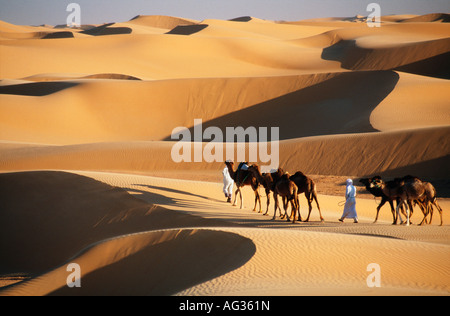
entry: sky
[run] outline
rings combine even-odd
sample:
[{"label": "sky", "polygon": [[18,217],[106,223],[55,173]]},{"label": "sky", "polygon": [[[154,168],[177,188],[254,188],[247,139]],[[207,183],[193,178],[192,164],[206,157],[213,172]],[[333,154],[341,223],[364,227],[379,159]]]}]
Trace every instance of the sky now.
[{"label": "sky", "polygon": [[263,19],[279,21],[294,21],[311,18],[328,17],[349,17],[358,14],[367,15],[371,13],[366,11],[368,3],[375,2],[381,6],[381,15],[400,14],[450,13],[450,0],[0,0],[0,20],[19,25],[36,25],[47,24],[52,25],[65,24],[69,13],[65,10],[70,3],[78,3],[81,7],[81,24],[98,24],[112,22],[125,22],[138,15],[168,15],[198,20],[211,19],[229,19],[244,16],[251,16]]}]

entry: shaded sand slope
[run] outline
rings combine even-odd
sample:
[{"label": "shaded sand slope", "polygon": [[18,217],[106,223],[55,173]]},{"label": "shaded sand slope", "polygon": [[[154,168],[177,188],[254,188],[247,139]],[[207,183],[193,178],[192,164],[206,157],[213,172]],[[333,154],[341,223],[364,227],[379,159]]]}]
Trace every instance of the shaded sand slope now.
[{"label": "shaded sand slope", "polygon": [[[83,176],[60,172],[31,172],[0,175],[1,199],[1,243],[2,261],[0,267],[2,279],[18,273],[31,277],[30,281],[0,293],[7,295],[46,295],[65,286],[67,275],[66,266],[69,259],[78,262],[84,269],[87,292],[80,291],[76,294],[170,294],[233,269],[244,263],[255,252],[252,242],[235,234],[197,230],[184,230],[180,227],[191,227],[218,226],[217,222],[157,207],[134,198],[122,189],[116,188]],[[107,275],[124,276],[121,280],[115,278],[109,282],[131,283],[135,289],[131,293],[127,286],[105,286]],[[171,227],[178,228],[171,232],[144,232]],[[117,273],[123,270],[134,271],[130,280],[127,274]],[[192,254],[191,264],[181,259]],[[161,252],[166,253],[167,257],[157,260]],[[189,269],[189,279],[181,277]],[[211,251],[217,251],[216,255],[211,256]],[[138,271],[145,266],[146,271]],[[183,267],[178,265],[184,261]],[[137,235],[127,235],[142,232]],[[159,286],[161,281],[165,286]]]}]

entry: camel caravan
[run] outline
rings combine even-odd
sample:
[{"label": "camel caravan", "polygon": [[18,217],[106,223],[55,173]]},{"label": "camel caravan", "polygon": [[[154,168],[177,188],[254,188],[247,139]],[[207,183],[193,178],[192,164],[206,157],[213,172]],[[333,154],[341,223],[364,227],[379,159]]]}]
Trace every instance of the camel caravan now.
[{"label": "camel caravan", "polygon": [[[232,161],[225,161],[226,167],[236,186],[233,206],[237,206],[237,198],[240,197],[240,208],[243,209],[243,199],[241,189],[246,186],[251,186],[255,196],[253,211],[259,206],[259,213],[262,213],[261,198],[258,190],[261,185],[264,189],[267,199],[265,215],[269,214],[269,209],[272,192],[274,200],[274,212],[272,220],[276,219],[278,209],[281,219],[286,218],[288,222],[308,222],[311,216],[313,200],[317,204],[321,222],[324,222],[317,196],[316,185],[312,179],[299,171],[292,175],[280,168],[269,173],[261,173],[260,167],[256,164],[250,165],[246,163],[240,163],[236,170]],[[423,181],[416,177],[407,176],[384,182],[380,176],[359,180],[374,197],[381,197],[381,201],[376,210],[375,224],[377,222],[380,209],[388,201],[393,217],[393,225],[397,224],[400,218],[400,224],[410,225],[414,205],[418,205],[424,216],[419,225],[432,223],[433,212],[434,208],[438,210],[441,221],[440,225],[443,226],[442,210],[437,201],[436,189],[431,183]],[[307,218],[303,220],[300,211],[299,195],[305,194],[309,209]],[[282,197],[284,213],[283,215],[280,207],[278,197]],[[290,203],[291,207],[291,215],[287,211]],[[402,217],[401,213],[407,218],[405,222]]]},{"label": "camel caravan", "polygon": [[[275,172],[265,173],[261,173],[259,166],[255,164],[248,166],[247,169],[241,167],[247,163],[241,163],[235,171],[233,162],[227,160],[226,165],[230,175],[237,187],[233,206],[236,206],[237,197],[240,196],[240,208],[243,209],[243,201],[241,188],[245,186],[251,186],[255,195],[255,202],[253,210],[255,212],[259,203],[259,213],[262,213],[261,205],[261,201],[258,189],[261,184],[264,187],[267,198],[267,205],[265,215],[269,213],[270,197],[271,193],[273,193],[275,203],[274,208],[274,214],[273,218],[274,220],[278,209],[282,219],[287,218],[287,222],[291,220],[295,223],[298,214],[298,220],[303,221],[300,212],[300,207],[298,195],[304,193],[309,206],[309,212],[305,222],[309,221],[312,209],[312,205],[313,199],[316,203],[319,211],[321,221],[324,221],[317,198],[316,186],[313,180],[305,175],[301,172],[296,172],[293,176],[279,168]],[[283,202],[284,216],[278,201],[278,196],[282,198]],[[289,217],[287,211],[290,202],[292,211]]]}]

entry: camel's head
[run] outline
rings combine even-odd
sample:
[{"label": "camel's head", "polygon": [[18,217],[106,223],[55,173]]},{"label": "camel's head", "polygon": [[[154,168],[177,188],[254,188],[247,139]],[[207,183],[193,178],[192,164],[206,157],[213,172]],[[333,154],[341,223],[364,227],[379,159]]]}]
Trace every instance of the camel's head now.
[{"label": "camel's head", "polygon": [[384,183],[380,176],[376,176],[372,178],[370,178],[368,179],[370,183],[370,188],[381,188],[381,187],[383,184]]},{"label": "camel's head", "polygon": [[225,165],[233,167],[234,166],[234,162],[230,160],[226,160],[225,163]]}]

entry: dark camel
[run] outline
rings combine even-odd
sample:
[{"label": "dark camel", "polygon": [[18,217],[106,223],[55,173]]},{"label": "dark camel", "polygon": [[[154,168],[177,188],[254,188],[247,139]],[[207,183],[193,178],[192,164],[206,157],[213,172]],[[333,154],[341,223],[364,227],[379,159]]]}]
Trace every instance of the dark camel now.
[{"label": "dark camel", "polygon": [[376,176],[372,178],[366,178],[360,179],[360,182],[364,184],[366,188],[366,190],[376,197],[381,197],[382,199],[380,203],[377,207],[377,212],[376,217],[374,223],[376,223],[378,219],[379,215],[379,212],[382,206],[387,202],[390,204],[393,217],[393,224],[397,223],[396,222],[396,218],[393,200],[389,199],[383,192],[383,190],[379,186],[375,184],[375,180],[380,179],[381,181],[381,177],[377,176]]},{"label": "dark camel", "polygon": [[[290,216],[287,215],[287,209],[289,202],[291,203],[293,219],[294,224],[296,220],[296,215],[298,207],[298,189],[295,183],[291,181],[288,172],[279,179],[275,185],[274,195],[275,203],[274,215],[273,220],[276,216],[276,212],[278,205],[278,195],[280,195],[283,199],[284,208],[288,223],[290,220]],[[299,221],[302,221],[300,214],[299,215]]]},{"label": "dark camel", "polygon": [[430,213],[430,220],[429,224],[433,223],[432,222],[433,212],[433,205],[439,212],[441,221],[440,226],[444,225],[443,224],[442,209],[439,205],[437,201],[437,193],[435,188],[431,183],[427,182],[423,182],[423,183],[425,187],[425,194],[423,198],[419,201],[424,207],[425,208],[421,210],[424,212],[424,217],[420,225],[424,225],[422,224],[427,221],[427,217]]},{"label": "dark camel", "polygon": [[[267,206],[266,211],[263,215],[267,215],[269,211],[270,199],[270,194],[275,191],[275,185],[280,178],[281,178],[284,173],[284,171],[280,168],[279,167],[277,171],[269,173],[261,173],[260,168],[257,164],[253,164],[255,165],[250,166],[248,170],[253,174],[261,185],[265,188],[265,192],[267,197],[267,201],[266,206]],[[281,217],[281,208],[279,208],[280,214]]]},{"label": "dark camel", "polygon": [[[304,193],[308,203],[309,209],[308,218],[304,221],[308,223],[312,209],[312,201],[315,200],[320,215],[320,219],[323,223],[324,220],[320,208],[317,197],[316,186],[313,180],[301,172],[296,172],[292,177],[291,175],[290,180],[294,182],[297,186],[298,190],[298,194]],[[300,204],[298,204],[298,211],[300,215]]]},{"label": "dark camel", "polygon": [[412,202],[415,200],[421,201],[424,197],[425,191],[425,186],[423,182],[416,177],[410,176],[406,176],[402,178],[397,178],[393,181],[389,181],[385,183],[381,178],[377,179],[373,181],[374,185],[378,185],[382,189],[384,194],[391,200],[395,199],[399,199],[396,209],[397,219],[396,217],[395,224],[396,224],[399,217],[402,225],[403,224],[403,220],[400,213],[400,207],[404,204],[406,208],[406,218],[407,216],[406,224],[408,227],[411,223],[410,218],[413,212],[413,207]]},{"label": "dark camel", "polygon": [[241,200],[240,209],[243,209],[243,199],[241,189],[241,187],[247,186],[251,186],[254,192],[255,196],[255,202],[254,206],[253,211],[256,211],[257,204],[259,201],[259,208],[261,213],[261,205],[260,196],[258,190],[259,183],[254,175],[247,170],[241,170],[238,172],[234,170],[234,163],[229,161],[225,162],[225,163],[228,168],[231,177],[235,183],[237,188],[235,193],[235,197],[234,201],[233,206],[236,206],[237,198],[239,192],[240,200]]}]

